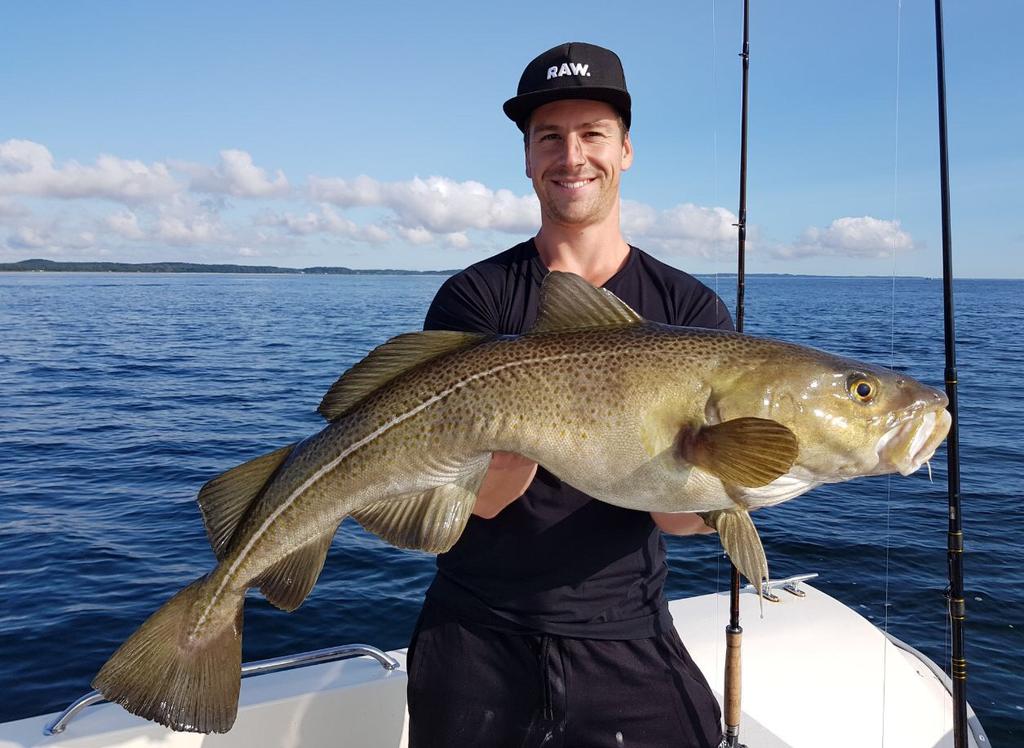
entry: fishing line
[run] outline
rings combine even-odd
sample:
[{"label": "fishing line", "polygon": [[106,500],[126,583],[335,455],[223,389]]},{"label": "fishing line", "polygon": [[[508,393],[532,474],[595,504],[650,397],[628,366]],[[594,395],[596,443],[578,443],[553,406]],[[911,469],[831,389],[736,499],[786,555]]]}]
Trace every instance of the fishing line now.
[{"label": "fishing line", "polygon": [[[717,22],[716,18],[717,2],[712,0],[711,9],[711,71],[712,93],[711,97],[712,111],[712,148],[713,160],[712,183],[712,205],[718,206],[718,96],[717,53]],[[721,317],[721,307],[722,303],[719,293],[720,272],[722,264],[722,242],[716,239],[714,245],[716,324]],[[717,549],[715,553],[716,565],[716,587],[717,599],[721,599],[721,569],[723,553]],[[721,655],[721,638],[715,637],[715,661],[718,662]],[[715,625],[720,627],[719,606],[715,605],[716,616]]]},{"label": "fishing line", "polygon": [[[716,0],[712,0],[711,17],[712,34],[711,39],[711,71],[712,93],[711,99],[712,107],[712,147],[713,159],[712,182],[712,204],[717,207],[718,203],[718,102],[717,91],[718,87],[717,70],[717,37]],[[716,323],[721,317],[721,300],[719,296],[719,280],[721,264],[721,242],[717,238],[714,242],[715,285],[714,289],[716,300]]]},{"label": "fishing line", "polygon": [[[898,224],[899,154],[901,79],[901,34],[902,0],[897,0],[896,5],[895,97],[892,209],[891,213],[894,229],[890,242],[891,268],[890,369],[895,370],[896,273],[896,236],[895,228]],[[891,495],[892,477],[890,473],[887,477],[886,521],[884,565],[884,583],[883,630],[888,635],[890,602],[889,597],[892,505]],[[882,711],[881,744],[885,744],[885,719],[887,696],[887,667],[888,637],[882,641],[883,650]]]}]

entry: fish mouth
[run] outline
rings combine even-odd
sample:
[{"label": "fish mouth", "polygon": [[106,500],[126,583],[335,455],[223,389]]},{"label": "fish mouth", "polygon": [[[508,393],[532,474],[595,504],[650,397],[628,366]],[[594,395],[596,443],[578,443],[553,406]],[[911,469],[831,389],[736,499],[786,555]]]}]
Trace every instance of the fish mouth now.
[{"label": "fish mouth", "polygon": [[931,459],[935,451],[945,438],[951,426],[951,415],[944,409],[935,409],[906,420],[891,429],[881,437],[876,447],[880,467],[893,468],[905,476],[913,473]]}]

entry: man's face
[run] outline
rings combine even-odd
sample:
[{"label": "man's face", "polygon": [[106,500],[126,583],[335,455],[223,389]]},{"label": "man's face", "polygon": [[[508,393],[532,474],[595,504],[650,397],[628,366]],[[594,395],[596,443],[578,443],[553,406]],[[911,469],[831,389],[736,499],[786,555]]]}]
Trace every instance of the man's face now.
[{"label": "man's face", "polygon": [[629,168],[632,161],[632,148],[628,133],[623,132],[617,113],[611,106],[603,102],[587,100],[560,100],[538,107],[532,114],[527,131],[526,154],[526,173],[531,179],[541,204],[544,220],[570,226],[587,226],[603,220],[617,204],[621,172]]}]

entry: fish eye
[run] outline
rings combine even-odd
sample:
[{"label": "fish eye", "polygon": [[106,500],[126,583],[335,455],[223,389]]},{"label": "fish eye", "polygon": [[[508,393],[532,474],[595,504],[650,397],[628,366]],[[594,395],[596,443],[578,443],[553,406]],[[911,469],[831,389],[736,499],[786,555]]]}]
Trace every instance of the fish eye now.
[{"label": "fish eye", "polygon": [[870,402],[874,397],[876,393],[876,386],[861,375],[854,375],[849,379],[848,389],[849,393],[854,400],[864,403]]}]

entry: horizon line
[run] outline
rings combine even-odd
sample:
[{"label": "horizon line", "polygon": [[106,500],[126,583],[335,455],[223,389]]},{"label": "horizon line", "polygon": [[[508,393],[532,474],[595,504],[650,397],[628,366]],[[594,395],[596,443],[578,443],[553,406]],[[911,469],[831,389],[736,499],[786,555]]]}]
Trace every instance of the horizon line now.
[{"label": "horizon line", "polygon": [[[223,262],[200,262],[176,260],[162,260],[142,262],[129,262],[102,260],[54,260],[43,258],[29,258],[12,262],[0,262],[0,272],[7,273],[40,272],[84,272],[107,273],[115,272],[165,274],[178,273],[182,271],[133,269],[129,270],[105,269],[98,270],[72,269],[51,270],[44,268],[31,268],[17,267],[31,263],[68,266],[83,265],[124,266],[130,268],[143,268],[154,265],[245,269],[245,274],[260,274],[261,269],[267,274],[349,274],[364,273],[387,274],[456,274],[465,268],[429,269],[395,268],[368,268],[344,266],[320,265],[297,267],[270,265],[253,265]],[[868,274],[864,275],[846,274],[771,272],[747,272],[744,276],[783,277],[845,278],[897,278],[931,280],[941,280],[943,276],[893,274],[889,275]],[[1024,280],[1024,277],[998,277],[954,275],[954,280]],[[739,276],[735,270],[727,271],[684,271],[695,276]],[[195,274],[237,274],[230,270],[190,271]]]}]

